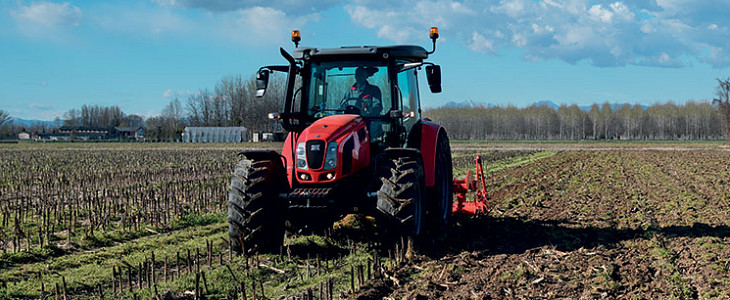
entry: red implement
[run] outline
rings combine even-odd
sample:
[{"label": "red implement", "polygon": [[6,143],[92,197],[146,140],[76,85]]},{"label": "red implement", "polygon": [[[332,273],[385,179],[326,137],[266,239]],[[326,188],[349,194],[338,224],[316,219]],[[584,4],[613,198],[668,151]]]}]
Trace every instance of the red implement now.
[{"label": "red implement", "polygon": [[[469,216],[473,216],[479,214],[487,215],[491,208],[488,204],[487,200],[488,200],[486,188],[486,179],[484,175],[481,155],[477,155],[476,160],[476,178],[471,174],[471,170],[468,170],[465,178],[461,179],[454,178],[453,185],[453,190],[456,195],[456,201],[453,205],[453,214],[460,213]],[[473,201],[467,203],[467,192],[475,192]]]}]

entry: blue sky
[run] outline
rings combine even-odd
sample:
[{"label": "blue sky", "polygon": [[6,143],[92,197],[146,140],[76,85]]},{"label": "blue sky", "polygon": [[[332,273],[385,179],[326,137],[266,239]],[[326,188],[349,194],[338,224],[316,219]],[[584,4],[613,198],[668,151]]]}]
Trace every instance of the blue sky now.
[{"label": "blue sky", "polygon": [[50,1],[4,1],[0,1],[0,107],[18,118],[50,120],[84,104],[118,105],[127,113],[155,116],[174,96],[183,100],[200,89],[211,88],[223,77],[229,75],[251,76],[260,65],[282,62],[277,47],[293,48],[288,35],[293,28],[302,30],[302,46],[329,47],[353,45],[417,44],[429,48],[428,27],[438,26],[442,35],[431,61],[442,65],[444,93],[432,95],[422,80],[421,91],[424,105],[432,107],[451,101],[471,100],[500,105],[526,105],[541,100],[580,105],[603,101],[649,104],[670,101],[704,100],[713,98],[717,79],[730,77],[730,1],[649,0],[635,1],[529,0],[480,1],[362,0],[351,1],[233,0]]}]

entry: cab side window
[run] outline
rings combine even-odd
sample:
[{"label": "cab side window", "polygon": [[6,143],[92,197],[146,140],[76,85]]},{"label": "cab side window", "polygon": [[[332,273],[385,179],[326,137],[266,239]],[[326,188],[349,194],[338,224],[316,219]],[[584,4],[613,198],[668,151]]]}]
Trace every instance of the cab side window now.
[{"label": "cab side window", "polygon": [[410,128],[419,118],[418,105],[419,101],[416,74],[416,68],[398,73],[398,82],[399,96],[401,100],[403,113],[413,116],[411,117],[406,117],[405,122],[406,122],[405,127]]}]

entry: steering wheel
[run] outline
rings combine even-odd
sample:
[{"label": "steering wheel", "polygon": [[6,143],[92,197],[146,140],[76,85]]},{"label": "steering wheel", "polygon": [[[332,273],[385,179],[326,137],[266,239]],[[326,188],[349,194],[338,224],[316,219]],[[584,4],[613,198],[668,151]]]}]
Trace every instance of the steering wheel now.
[{"label": "steering wheel", "polygon": [[358,97],[349,97],[347,98],[342,100],[340,104],[340,108],[345,108],[348,106],[350,106],[361,107],[362,103],[363,100]]},{"label": "steering wheel", "polygon": [[361,115],[361,111],[359,107],[352,105],[346,105],[344,109],[344,113],[347,114],[352,114]]}]

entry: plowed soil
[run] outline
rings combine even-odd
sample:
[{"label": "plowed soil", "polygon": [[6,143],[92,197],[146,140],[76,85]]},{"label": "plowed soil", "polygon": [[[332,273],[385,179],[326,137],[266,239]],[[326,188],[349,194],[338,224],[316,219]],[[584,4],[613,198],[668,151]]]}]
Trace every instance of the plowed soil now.
[{"label": "plowed soil", "polygon": [[417,252],[422,253],[354,296],[364,298],[425,299],[730,299],[730,272],[730,186],[730,152],[713,150],[701,151],[568,151],[522,166],[497,172],[489,177],[488,188],[494,208],[488,217],[457,219],[446,242]]}]

